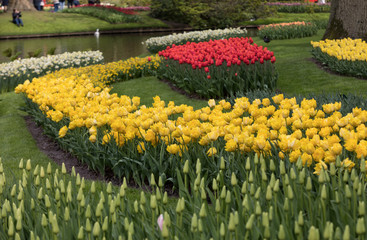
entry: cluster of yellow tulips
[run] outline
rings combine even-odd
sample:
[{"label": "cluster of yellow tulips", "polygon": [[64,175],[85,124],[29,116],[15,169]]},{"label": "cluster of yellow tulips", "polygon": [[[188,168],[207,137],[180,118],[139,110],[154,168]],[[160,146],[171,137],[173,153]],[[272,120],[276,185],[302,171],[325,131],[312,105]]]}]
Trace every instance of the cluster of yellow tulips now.
[{"label": "cluster of yellow tulips", "polygon": [[[313,99],[309,100],[304,99],[301,103],[297,103],[295,98],[284,98],[282,94],[275,96],[271,99],[255,100],[251,102],[246,97],[236,99],[233,106],[225,100],[218,101],[210,100],[207,107],[195,111],[192,106],[182,105],[176,106],[174,102],[165,103],[158,96],[154,98],[154,102],[151,107],[140,105],[140,98],[110,94],[110,88],[104,87],[108,82],[108,78],[101,75],[114,75],[113,71],[103,71],[94,66],[85,68],[64,70],[39,78],[35,78],[32,82],[27,81],[16,88],[16,92],[23,92],[30,99],[37,104],[47,117],[56,122],[60,121],[64,118],[68,118],[70,123],[62,127],[59,132],[59,138],[64,137],[70,131],[76,128],[86,127],[89,131],[89,140],[93,142],[100,141],[103,145],[107,143],[113,138],[118,145],[122,146],[129,140],[137,139],[140,143],[136,147],[140,153],[144,153],[146,144],[156,146],[163,141],[167,146],[166,150],[171,154],[180,154],[188,149],[188,144],[198,144],[203,147],[209,156],[215,156],[223,146],[218,139],[224,139],[226,152],[255,152],[270,156],[272,145],[276,146],[279,152],[278,157],[295,163],[300,156],[305,166],[315,163],[316,174],[322,168],[327,168],[328,164],[335,161],[338,155],[342,155],[344,166],[353,167],[355,159],[367,155],[367,129],[365,125],[367,118],[367,111],[356,108],[344,117],[339,111],[341,103],[331,103],[322,106],[322,110],[317,110],[317,102]],[[103,131],[103,139],[98,139],[97,131]],[[149,63],[157,64],[151,57]],[[124,74],[129,74],[128,69]]]},{"label": "cluster of yellow tulips", "polygon": [[343,39],[330,40],[326,39],[325,41],[315,42],[311,41],[311,45],[315,48],[317,47],[321,49],[322,52],[326,53],[331,56],[335,57],[339,60],[358,61],[367,61],[367,43],[361,39],[356,39],[347,38]]}]

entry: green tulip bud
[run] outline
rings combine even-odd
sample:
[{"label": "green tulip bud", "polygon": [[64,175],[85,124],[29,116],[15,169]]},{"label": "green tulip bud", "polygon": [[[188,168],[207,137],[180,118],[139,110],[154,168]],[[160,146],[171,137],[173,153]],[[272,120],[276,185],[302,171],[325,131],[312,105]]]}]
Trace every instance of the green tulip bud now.
[{"label": "green tulip bud", "polygon": [[23,187],[22,189],[21,184],[19,187],[20,189],[17,197],[18,201],[21,201],[23,198],[24,194]]},{"label": "green tulip bud", "polygon": [[31,200],[31,210],[34,210],[35,206],[35,203],[33,197]]},{"label": "green tulip bud", "polygon": [[14,240],[21,240],[20,235],[17,233],[15,233],[15,235]]},{"label": "green tulip bud", "polygon": [[231,203],[231,193],[228,189],[226,196],[225,201],[227,204]]},{"label": "green tulip bud", "polygon": [[163,197],[163,201],[162,199],[163,204],[167,204],[168,202],[168,195],[166,191],[165,190]]},{"label": "green tulip bud", "polygon": [[121,185],[119,193],[120,197],[124,198],[123,197],[125,196],[125,187],[122,185]]},{"label": "green tulip bud", "polygon": [[294,229],[294,233],[297,235],[300,235],[301,233],[301,228],[297,221],[295,221]]},{"label": "green tulip bud", "polygon": [[36,185],[34,186],[39,186],[40,184],[40,178],[38,174],[37,176],[34,183]]},{"label": "green tulip bud", "polygon": [[335,203],[339,204],[340,203],[339,194],[336,190],[335,192]]},{"label": "green tulip bud", "polygon": [[196,213],[195,212],[192,218],[191,225],[191,231],[194,232],[195,232],[198,225],[198,221]]},{"label": "green tulip bud", "polygon": [[43,193],[41,192],[43,192],[43,188],[41,187],[39,190],[37,197],[40,201],[43,197]]},{"label": "green tulip bud", "polygon": [[22,170],[24,166],[23,159],[24,158],[22,158],[19,163],[19,167],[18,165],[19,169],[21,169]]},{"label": "green tulip bud", "polygon": [[225,226],[223,222],[222,221],[220,228],[220,236],[223,237],[225,236]]},{"label": "green tulip bud", "polygon": [[223,157],[221,157],[220,166],[220,170],[225,170],[225,161]]},{"label": "green tulip bud", "polygon": [[115,211],[115,204],[114,200],[111,200],[109,204],[110,208],[109,207],[110,214],[114,213]]},{"label": "green tulip bud", "polygon": [[289,211],[289,201],[287,197],[286,196],[283,207],[284,211]]},{"label": "green tulip bud", "polygon": [[138,202],[136,199],[134,202],[134,209],[135,213],[138,213],[139,209]]},{"label": "green tulip bud", "polygon": [[86,208],[85,216],[86,218],[90,218],[91,216],[91,206],[88,204]]},{"label": "green tulip bud", "polygon": [[110,182],[108,182],[106,192],[109,194],[113,193],[112,192],[112,183]]},{"label": "green tulip bud", "polygon": [[47,194],[46,193],[44,197],[45,203],[46,208],[50,208],[51,207],[51,203],[49,198]]},{"label": "green tulip bud", "polygon": [[326,200],[327,199],[327,195],[326,186],[324,185],[322,186],[321,195],[321,199]]},{"label": "green tulip bud", "polygon": [[360,216],[364,216],[365,214],[365,205],[364,201],[359,201],[358,210],[358,215]]},{"label": "green tulip bud", "polygon": [[45,172],[43,167],[41,167],[40,170],[40,174],[39,174],[41,178],[44,178],[45,176]]},{"label": "green tulip bud", "polygon": [[328,239],[333,237],[333,223],[329,222],[328,221],[324,230],[323,237],[324,239]]},{"label": "green tulip bud", "polygon": [[242,185],[241,192],[242,194],[246,194],[247,192],[247,181],[245,181]]},{"label": "green tulip bud", "polygon": [[61,169],[62,174],[66,174],[67,172],[66,167],[64,161],[62,164],[62,171]]},{"label": "green tulip bud", "polygon": [[249,157],[246,159],[245,168],[248,172],[251,168],[251,161]]},{"label": "green tulip bud", "polygon": [[320,236],[319,235],[319,230],[313,226],[312,225],[309,231],[308,240],[319,240]]},{"label": "green tulip bud", "polygon": [[276,166],[273,159],[271,159],[270,162],[270,168],[271,172],[275,172],[276,168]]},{"label": "green tulip bud", "polygon": [[221,211],[221,208],[219,199],[216,200],[215,208],[215,212],[218,213]]},{"label": "green tulip bud", "polygon": [[94,237],[98,237],[100,233],[100,226],[98,222],[95,222],[94,226],[93,227],[93,232],[92,233]]},{"label": "green tulip bud", "polygon": [[325,183],[326,179],[325,181],[325,171],[323,168],[320,172],[318,179],[319,183],[321,184]]},{"label": "green tulip bud", "polygon": [[312,182],[310,177],[307,178],[306,189],[307,191],[311,191],[312,189]]},{"label": "green tulip bud", "polygon": [[31,161],[29,158],[26,163],[26,170],[29,171],[31,170]]},{"label": "green tulip bud", "polygon": [[270,185],[267,186],[266,196],[265,197],[267,201],[270,201],[272,198],[272,190]]},{"label": "green tulip bud", "polygon": [[22,220],[20,219],[21,220],[17,220],[16,226],[16,230],[19,231],[23,230],[22,229]]},{"label": "green tulip bud", "polygon": [[279,186],[279,180],[278,178],[275,182],[273,190],[276,194],[280,189]]},{"label": "green tulip bud", "polygon": [[284,228],[282,224],[279,226],[278,239],[281,240],[282,240],[286,239],[286,236]]},{"label": "green tulip bud", "polygon": [[123,179],[123,184],[122,184],[125,189],[127,188],[127,181],[125,177]]},{"label": "green tulip bud", "polygon": [[90,189],[90,191],[93,195],[96,191],[95,181],[92,181]]},{"label": "green tulip bud", "polygon": [[201,173],[201,164],[200,159],[197,159],[196,168],[196,173],[197,175]]},{"label": "green tulip bud", "polygon": [[223,186],[220,196],[221,199],[225,199],[226,195],[226,186]]},{"label": "green tulip bud", "polygon": [[81,178],[79,174],[79,172],[76,177],[76,181],[75,179],[76,183],[75,182],[76,186],[80,186],[81,182]]},{"label": "green tulip bud", "polygon": [[349,180],[349,172],[348,171],[344,171],[343,177],[343,181],[346,182],[350,181]]},{"label": "green tulip bud", "polygon": [[348,185],[346,183],[345,188],[345,195],[347,198],[351,198],[352,197],[352,193]]},{"label": "green tulip bud", "polygon": [[362,158],[360,162],[360,169],[361,173],[365,173],[366,171],[366,164],[364,158]]},{"label": "green tulip bud", "polygon": [[265,171],[265,170],[262,169],[261,172],[262,181],[267,182],[268,178],[267,180],[267,175]]},{"label": "green tulip bud", "polygon": [[64,212],[64,219],[65,221],[69,221],[70,219],[70,212],[68,207],[65,207]]},{"label": "green tulip bud", "polygon": [[10,237],[14,236],[14,232],[15,232],[14,228],[14,224],[12,216],[9,216],[8,219],[8,236]]},{"label": "green tulip bud", "polygon": [[83,207],[85,206],[85,198],[83,194],[82,197],[82,198],[79,204],[82,208]]},{"label": "green tulip bud", "polygon": [[254,196],[256,192],[255,189],[255,185],[252,183],[251,182],[250,189],[250,195],[253,196]]},{"label": "green tulip bud", "polygon": [[159,188],[157,186],[156,189],[156,198],[159,202],[162,198],[161,193]]},{"label": "green tulip bud", "polygon": [[164,238],[168,238],[169,236],[169,232],[167,226],[167,224],[163,223],[162,230],[162,237]]},{"label": "green tulip bud", "polygon": [[284,185],[287,186],[290,184],[289,177],[287,173],[285,174],[284,175]]},{"label": "green tulip bud", "polygon": [[13,198],[15,196],[16,192],[16,184],[14,184],[11,190],[10,196],[11,195]]},{"label": "green tulip bud", "polygon": [[205,203],[203,203],[200,210],[199,215],[202,219],[203,218],[207,216],[206,210]]},{"label": "green tulip bud", "polygon": [[297,177],[294,169],[292,167],[290,170],[290,179],[295,180]]},{"label": "green tulip bud", "polygon": [[63,195],[65,192],[65,186],[63,180],[60,180],[59,185],[60,191]]},{"label": "green tulip bud", "polygon": [[144,205],[146,202],[145,192],[144,194],[143,190],[140,194],[140,204]]},{"label": "green tulip bud", "polygon": [[89,233],[93,230],[92,229],[91,223],[89,218],[87,218],[86,221],[85,227],[85,231]]},{"label": "green tulip bud", "polygon": [[334,162],[330,163],[330,174],[331,176],[335,176],[336,174],[336,167]]},{"label": "green tulip bud", "polygon": [[71,176],[74,177],[76,176],[76,173],[75,168],[73,165],[71,172]]},{"label": "green tulip bud", "polygon": [[185,200],[182,196],[182,199],[181,197],[180,208],[182,212],[185,208]]},{"label": "green tulip bud", "polygon": [[259,201],[256,202],[255,213],[258,217],[259,216],[261,215],[262,211]]},{"label": "green tulip bud", "polygon": [[161,188],[164,186],[162,177],[160,176],[159,175],[158,186]]},{"label": "green tulip bud", "polygon": [[124,228],[127,232],[129,229],[129,222],[127,217],[125,217],[124,220]]},{"label": "green tulip bud", "polygon": [[108,230],[108,217],[107,215],[104,219],[102,227],[102,231],[105,232]]},{"label": "green tulip bud", "polygon": [[248,183],[253,183],[254,179],[253,173],[254,172],[250,171],[248,181],[250,182]]},{"label": "green tulip bud", "polygon": [[51,163],[48,163],[47,167],[46,172],[48,175],[51,175],[52,172]]},{"label": "green tulip bud", "polygon": [[298,180],[299,184],[304,184],[306,172],[305,174],[305,168],[304,168],[300,171],[299,175],[299,179]]},{"label": "green tulip bud", "polygon": [[182,209],[181,211],[181,199],[179,199],[176,206],[176,211],[177,213],[181,213]]},{"label": "green tulip bud", "polygon": [[39,165],[36,165],[36,166],[33,172],[33,175],[36,176],[39,174]]},{"label": "green tulip bud", "polygon": [[234,217],[233,213],[230,213],[230,216],[228,226],[228,230],[232,232],[236,229],[236,227],[234,221]]},{"label": "green tulip bud", "polygon": [[190,161],[186,160],[183,168],[183,173],[186,174],[189,172],[189,162]]},{"label": "green tulip bud", "polygon": [[84,239],[84,230],[82,225],[79,229],[77,238],[79,239],[77,240],[81,240]]},{"label": "green tulip bud", "polygon": [[203,231],[203,226],[202,219],[199,219],[198,222],[198,230],[201,234]]},{"label": "green tulip bud", "polygon": [[231,184],[232,186],[236,186],[238,182],[235,174],[233,173],[235,172],[232,172],[231,179]]},{"label": "green tulip bud", "polygon": [[58,234],[59,232],[59,228],[56,217],[56,214],[55,214],[52,219],[51,226],[52,224],[52,230],[54,234]]},{"label": "green tulip bud", "polygon": [[170,215],[166,212],[164,212],[164,216],[163,220],[164,218],[164,222],[167,226],[167,227],[171,226],[171,220]]},{"label": "green tulip bud", "polygon": [[349,225],[346,225],[345,229],[344,230],[343,236],[343,240],[350,240],[350,230]]},{"label": "green tulip bud", "polygon": [[253,223],[255,219],[255,215],[253,214],[252,213],[246,224],[246,227],[245,225],[246,230],[251,230],[252,228]]},{"label": "green tulip bud", "polygon": [[151,175],[150,182],[151,187],[152,186],[156,186],[155,178],[153,172]]},{"label": "green tulip bud", "polygon": [[288,185],[287,190],[287,195],[290,200],[292,200],[294,198],[294,194],[292,189],[290,185]]},{"label": "green tulip bud", "polygon": [[155,195],[152,195],[150,199],[150,206],[153,210],[156,209],[157,206],[156,197]]},{"label": "green tulip bud", "polygon": [[47,218],[45,214],[42,214],[41,224],[43,228],[44,227],[45,228],[48,224]]},{"label": "green tulip bud", "polygon": [[359,235],[364,235],[366,231],[365,226],[365,224],[364,217],[360,217],[362,218],[358,218],[356,228],[356,233]]}]

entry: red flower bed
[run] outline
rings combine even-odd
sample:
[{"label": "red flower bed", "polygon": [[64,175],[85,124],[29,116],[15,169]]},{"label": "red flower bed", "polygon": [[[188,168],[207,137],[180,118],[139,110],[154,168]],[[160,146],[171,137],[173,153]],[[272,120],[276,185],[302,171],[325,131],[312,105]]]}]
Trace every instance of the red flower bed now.
[{"label": "red flower bed", "polygon": [[275,58],[274,53],[256,44],[251,45],[253,42],[252,38],[245,38],[234,38],[195,43],[188,42],[187,44],[183,45],[169,47],[165,50],[159,52],[160,56],[178,61],[181,64],[190,64],[193,69],[205,67],[215,64],[216,66],[220,66],[225,62],[229,68],[233,64],[241,65],[239,64],[244,63],[247,65],[257,62],[264,63],[264,61],[268,61],[275,62]]},{"label": "red flower bed", "polygon": [[198,94],[205,98],[221,98],[233,95],[238,91],[242,92],[250,90],[261,89],[275,89],[277,76],[273,64],[276,60],[274,53],[263,47],[253,43],[252,38],[241,38],[233,38],[196,43],[188,42],[184,45],[173,45],[165,50],[159,52],[160,56],[164,57],[163,63],[160,68],[159,73],[159,77],[167,79],[171,81],[177,86],[190,93]]}]

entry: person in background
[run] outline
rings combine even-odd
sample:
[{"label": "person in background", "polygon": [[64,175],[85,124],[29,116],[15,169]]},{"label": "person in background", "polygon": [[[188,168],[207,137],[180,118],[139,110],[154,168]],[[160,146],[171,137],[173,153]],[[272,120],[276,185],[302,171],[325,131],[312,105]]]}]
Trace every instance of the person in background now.
[{"label": "person in background", "polygon": [[15,23],[19,28],[21,24],[22,28],[24,26],[23,22],[21,18],[21,12],[15,9],[13,9],[12,17],[13,19],[13,23]]},{"label": "person in background", "polygon": [[41,4],[42,0],[34,0],[34,4],[35,8],[39,11],[41,10]]},{"label": "person in background", "polygon": [[65,4],[65,0],[59,0],[60,4],[59,6],[61,11],[62,9],[63,11]]},{"label": "person in background", "polygon": [[54,12],[57,12],[59,9],[59,4],[60,4],[59,0],[53,0],[54,8]]},{"label": "person in background", "polygon": [[5,13],[6,12],[7,12],[9,1],[10,0],[2,0],[2,5]]},{"label": "person in background", "polygon": [[42,12],[44,10],[44,6],[45,4],[43,0],[42,0],[40,4],[40,8]]},{"label": "person in background", "polygon": [[68,8],[72,8],[73,6],[73,0],[67,0],[67,6]]}]

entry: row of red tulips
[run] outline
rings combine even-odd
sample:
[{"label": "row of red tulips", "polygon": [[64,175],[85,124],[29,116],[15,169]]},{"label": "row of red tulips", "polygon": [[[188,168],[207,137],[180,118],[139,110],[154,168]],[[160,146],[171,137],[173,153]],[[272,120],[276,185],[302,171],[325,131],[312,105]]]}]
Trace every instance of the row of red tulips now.
[{"label": "row of red tulips", "polygon": [[206,98],[221,98],[230,96],[238,92],[245,92],[249,90],[260,89],[274,89],[277,77],[273,64],[276,60],[274,53],[263,47],[253,43],[252,38],[232,38],[195,43],[189,42],[184,45],[173,45],[165,50],[159,52],[159,55],[165,57],[158,73],[159,77],[169,80],[179,87],[190,93],[194,93]]}]

